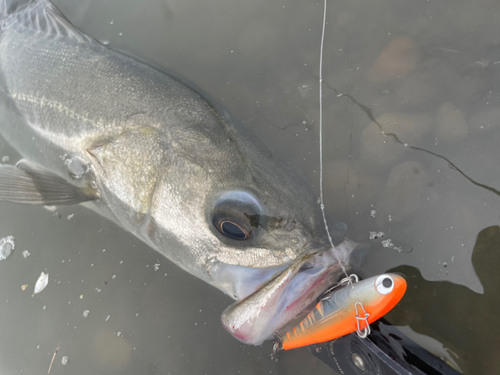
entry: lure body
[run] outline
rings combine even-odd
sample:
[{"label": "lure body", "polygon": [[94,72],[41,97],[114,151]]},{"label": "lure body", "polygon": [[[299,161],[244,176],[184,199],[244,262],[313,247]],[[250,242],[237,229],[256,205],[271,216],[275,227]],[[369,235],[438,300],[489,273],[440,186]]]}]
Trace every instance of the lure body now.
[{"label": "lure body", "polygon": [[366,279],[334,291],[326,298],[320,301],[314,308],[296,327],[282,335],[282,347],[286,350],[332,340],[360,329],[368,328],[368,324],[380,318],[393,308],[403,296],[406,290],[406,282],[404,278],[395,274],[385,274]]}]

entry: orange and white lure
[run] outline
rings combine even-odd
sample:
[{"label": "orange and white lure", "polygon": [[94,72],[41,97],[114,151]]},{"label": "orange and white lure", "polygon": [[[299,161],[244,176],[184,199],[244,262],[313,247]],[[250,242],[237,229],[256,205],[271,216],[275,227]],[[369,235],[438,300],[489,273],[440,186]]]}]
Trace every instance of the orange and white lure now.
[{"label": "orange and white lure", "polygon": [[295,327],[281,336],[281,347],[286,350],[331,340],[356,331],[368,333],[369,324],[380,318],[392,309],[402,298],[406,290],[406,282],[404,278],[396,274],[384,274],[379,276],[372,277],[334,290],[319,302],[309,314]]}]

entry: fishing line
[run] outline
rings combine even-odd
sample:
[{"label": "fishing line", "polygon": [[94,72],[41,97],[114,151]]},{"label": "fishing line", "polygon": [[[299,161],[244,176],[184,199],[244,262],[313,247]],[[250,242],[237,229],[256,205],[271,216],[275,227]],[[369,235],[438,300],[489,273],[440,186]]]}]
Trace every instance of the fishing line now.
[{"label": "fishing line", "polygon": [[326,20],[327,0],[324,0],[323,18],[321,38],[320,51],[319,74],[319,141],[320,163],[320,181],[319,185],[320,191],[320,206],[325,228],[332,250],[333,255],[339,263],[345,276],[349,277],[346,270],[334,245],[328,226],[324,207],[323,192],[323,139],[322,135],[323,131],[323,112],[322,89],[323,77],[322,79],[323,60],[324,38],[325,36]]},{"label": "fishing line", "polygon": [[[349,285],[353,288],[358,279],[358,275],[348,275],[334,244],[330,233],[326,218],[323,195],[323,139],[322,135],[323,131],[323,115],[322,86],[323,80],[322,75],[324,42],[326,23],[326,14],[327,0],[324,0],[323,17],[320,48],[319,77],[319,142],[320,164],[320,180],[319,184],[320,192],[320,207],[322,214],[324,225],[334,258],[336,259],[346,277],[329,288],[320,298],[320,302],[329,299],[336,288]],[[355,304],[356,313],[355,317],[357,324],[357,332],[359,337],[364,338],[370,333],[370,327],[367,319],[369,315],[364,308],[361,302],[357,301]],[[275,341],[273,347],[273,353],[271,358],[277,361],[278,352],[283,349],[283,340],[279,333],[275,332]],[[365,328],[361,329],[361,321],[365,322]],[[354,283],[351,278],[355,279]]]}]

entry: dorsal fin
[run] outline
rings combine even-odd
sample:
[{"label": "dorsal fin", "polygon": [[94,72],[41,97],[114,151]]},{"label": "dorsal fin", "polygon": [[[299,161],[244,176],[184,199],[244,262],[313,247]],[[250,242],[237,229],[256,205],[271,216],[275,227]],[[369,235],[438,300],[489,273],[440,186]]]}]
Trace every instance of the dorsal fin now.
[{"label": "dorsal fin", "polygon": [[87,36],[70,23],[64,15],[51,3],[47,0],[37,0],[21,3],[17,0],[0,0],[0,19],[2,20],[1,27],[3,31],[10,28],[25,28],[44,33],[51,36],[58,37],[58,36],[65,37],[74,38],[80,42],[91,42],[94,40]]}]

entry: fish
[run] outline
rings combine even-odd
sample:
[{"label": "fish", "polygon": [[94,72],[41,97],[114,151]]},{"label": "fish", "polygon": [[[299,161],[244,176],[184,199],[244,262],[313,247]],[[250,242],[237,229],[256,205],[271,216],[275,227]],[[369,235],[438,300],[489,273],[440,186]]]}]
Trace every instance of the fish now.
[{"label": "fish", "polygon": [[330,341],[345,335],[359,330],[360,334],[367,333],[369,324],[379,319],[392,309],[404,296],[407,286],[406,280],[398,274],[384,274],[371,277],[361,281],[346,285],[324,296],[309,314],[299,324],[289,331],[281,334],[281,347],[286,350],[323,342]]},{"label": "fish", "polygon": [[[5,140],[19,152],[23,158],[15,165],[0,165],[0,200],[27,205],[60,205],[83,204],[116,223],[189,273],[221,290],[241,304],[233,317],[228,310],[222,319],[227,323],[242,313],[248,314],[245,329],[233,330],[233,336],[248,344],[259,345],[294,318],[313,308],[318,296],[347,269],[362,259],[363,247],[346,238],[347,226],[326,217],[336,251],[331,246],[316,196],[296,171],[280,159],[225,109],[187,80],[152,64],[110,49],[79,30],[48,0],[1,0],[0,5],[0,131]],[[248,306],[248,300],[258,301],[267,314]]]}]

